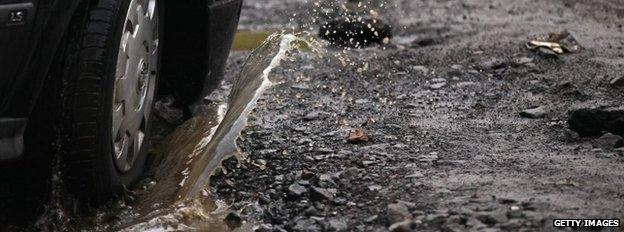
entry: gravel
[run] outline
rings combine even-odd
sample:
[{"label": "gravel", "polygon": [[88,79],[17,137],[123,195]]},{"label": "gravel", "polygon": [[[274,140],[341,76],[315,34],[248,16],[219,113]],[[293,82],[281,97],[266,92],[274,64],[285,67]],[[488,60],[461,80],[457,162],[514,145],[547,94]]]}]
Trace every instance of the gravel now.
[{"label": "gravel", "polygon": [[[261,98],[238,142],[242,152],[249,154],[249,160],[238,163],[234,158],[223,163],[227,173],[217,173],[210,184],[216,197],[235,207],[241,201],[257,202],[265,213],[254,223],[279,231],[390,231],[552,231],[552,218],[609,218],[624,214],[624,204],[621,200],[623,152],[619,150],[594,149],[594,142],[607,132],[622,136],[621,109],[624,93],[611,86],[610,81],[624,71],[621,44],[624,39],[620,17],[616,12],[624,10],[616,1],[528,1],[493,0],[452,4],[417,0],[398,0],[395,5],[379,11],[380,16],[392,25],[394,38],[392,44],[347,50],[329,47],[327,56],[320,60],[309,54],[294,54],[295,58],[276,70],[271,77],[275,85]],[[526,38],[567,28],[586,48],[578,53],[546,57],[525,48]],[[284,22],[289,25],[304,23],[306,17],[298,17],[291,21],[280,18],[278,10],[247,2],[242,22],[244,28],[264,28]],[[232,53],[225,83],[231,83],[249,52]],[[293,0],[286,3],[270,0],[283,11],[305,15],[305,1]],[[251,164],[258,159],[266,160],[266,169],[262,170]],[[357,142],[349,142],[350,131],[360,131]],[[354,65],[342,66],[340,59],[349,59]],[[521,111],[529,117],[542,120],[522,120]],[[244,197],[234,193],[242,192],[252,193]],[[224,183],[227,179],[235,182],[233,186]]]}]

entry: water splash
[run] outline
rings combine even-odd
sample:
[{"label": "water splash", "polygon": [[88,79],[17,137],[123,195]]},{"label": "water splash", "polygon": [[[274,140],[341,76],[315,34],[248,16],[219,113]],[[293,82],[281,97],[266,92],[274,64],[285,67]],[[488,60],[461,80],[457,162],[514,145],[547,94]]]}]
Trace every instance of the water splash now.
[{"label": "water splash", "polygon": [[[288,59],[291,51],[303,48],[321,54],[320,47],[312,41],[305,40],[292,34],[277,33],[270,36],[250,54],[239,76],[234,82],[226,104],[208,106],[207,112],[186,122],[164,140],[158,148],[155,170],[174,170],[172,171],[156,171],[153,176],[155,181],[147,186],[144,193],[140,194],[138,203],[132,208],[120,214],[129,217],[124,221],[117,222],[116,228],[122,228],[122,231],[160,231],[205,230],[223,231],[229,229],[223,222],[225,206],[211,199],[207,188],[211,175],[220,167],[223,160],[235,156],[240,159],[240,152],[235,142],[247,123],[247,119],[263,92],[273,84],[269,79],[270,74],[283,60]],[[238,230],[250,229],[243,227]],[[143,215],[138,217],[132,215]]]},{"label": "water splash", "polygon": [[248,115],[255,106],[258,99],[265,90],[272,84],[268,77],[271,71],[280,64],[281,61],[287,57],[287,53],[298,46],[296,42],[304,41],[291,34],[282,35],[280,34],[275,34],[268,37],[266,41],[257,48],[249,57],[239,77],[234,84],[230,95],[228,104],[229,108],[224,118],[207,148],[191,168],[189,178],[191,180],[188,185],[183,185],[179,192],[178,197],[185,199],[191,199],[198,196],[208,183],[209,178],[221,163],[225,159],[233,155],[240,154],[236,144],[236,140],[246,125]]}]

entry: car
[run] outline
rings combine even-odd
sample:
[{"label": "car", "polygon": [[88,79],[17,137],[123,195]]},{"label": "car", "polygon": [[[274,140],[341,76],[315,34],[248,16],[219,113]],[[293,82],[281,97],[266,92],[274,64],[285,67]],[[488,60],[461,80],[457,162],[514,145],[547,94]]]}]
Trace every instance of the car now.
[{"label": "car", "polygon": [[[0,0],[0,162],[5,163],[32,159],[30,151],[50,143],[56,147],[63,188],[79,205],[94,206],[111,200],[139,179],[146,163],[154,104],[158,96],[176,96],[182,106],[187,106],[214,90],[222,78],[226,61],[234,38],[242,6],[242,0],[27,0]],[[54,139],[42,139],[46,135]]]}]

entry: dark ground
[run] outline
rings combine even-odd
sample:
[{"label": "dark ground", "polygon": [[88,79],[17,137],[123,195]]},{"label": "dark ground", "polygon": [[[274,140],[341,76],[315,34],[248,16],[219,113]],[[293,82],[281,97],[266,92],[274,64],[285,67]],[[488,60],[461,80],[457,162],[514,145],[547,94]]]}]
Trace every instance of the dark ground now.
[{"label": "dark ground", "polygon": [[[274,71],[272,77],[276,84],[260,101],[239,141],[240,148],[250,159],[238,165],[234,159],[224,162],[228,173],[214,176],[212,186],[217,196],[239,210],[243,219],[260,222],[259,231],[379,231],[409,229],[423,231],[552,231],[552,218],[624,218],[624,159],[622,150],[596,149],[592,142],[596,137],[580,138],[567,129],[568,114],[572,109],[623,106],[624,89],[610,86],[611,79],[624,76],[624,2],[620,0],[588,1],[543,0],[437,1],[401,0],[386,4],[379,17],[389,20],[396,35],[391,45],[346,51],[331,47],[325,59],[314,59],[313,55],[305,53]],[[260,30],[310,23],[310,17],[302,17],[313,8],[302,0],[276,1],[249,1],[244,8],[241,28]],[[579,53],[561,55],[558,59],[541,56],[523,46],[531,36],[568,29],[585,49]],[[351,128],[364,128],[372,139],[366,144],[351,144],[346,141]],[[231,57],[226,81],[235,77],[248,52],[236,52]],[[545,118],[531,119],[520,117],[520,111],[539,106],[545,107]],[[344,66],[331,54],[339,54],[355,64]]]}]

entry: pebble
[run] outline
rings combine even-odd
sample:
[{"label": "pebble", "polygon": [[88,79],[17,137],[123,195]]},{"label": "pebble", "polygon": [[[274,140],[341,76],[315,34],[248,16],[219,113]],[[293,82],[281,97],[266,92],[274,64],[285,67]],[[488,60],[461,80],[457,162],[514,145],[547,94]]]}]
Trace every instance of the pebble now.
[{"label": "pebble", "polygon": [[318,119],[320,117],[320,113],[317,111],[312,111],[314,112],[310,112],[303,117],[304,119],[305,120],[310,121]]},{"label": "pebble", "polygon": [[470,86],[476,85],[476,83],[474,82],[460,82],[455,85],[459,88],[464,88]]},{"label": "pebble", "polygon": [[536,119],[545,117],[548,113],[548,111],[546,107],[542,106],[539,107],[530,109],[522,110],[524,111],[520,112],[520,116],[526,118]]},{"label": "pebble", "polygon": [[345,219],[341,218],[334,218],[329,220],[329,231],[333,231],[338,232],[343,231],[347,231],[348,227],[348,226]]},{"label": "pebble", "polygon": [[624,146],[624,140],[621,136],[612,134],[610,133],[606,133],[599,138],[595,140],[594,141],[593,143],[594,147],[606,149],[611,149],[620,147]]},{"label": "pebble", "polygon": [[421,162],[433,162],[438,160],[439,158],[438,154],[437,152],[433,152],[428,155],[422,155],[418,157],[418,160]]},{"label": "pebble", "polygon": [[429,86],[430,88],[435,90],[440,89],[447,85],[446,82],[442,82],[440,83],[436,83]]},{"label": "pebble", "polygon": [[412,231],[411,227],[412,221],[408,219],[400,222],[393,223],[393,224],[389,226],[388,230],[392,232],[410,232]]},{"label": "pebble", "polygon": [[310,198],[315,201],[320,201],[325,200],[332,201],[335,197],[338,191],[335,189],[328,189],[316,187],[311,187]]},{"label": "pebble", "polygon": [[292,183],[288,188],[289,194],[293,196],[300,196],[305,193],[307,192],[307,188],[303,187],[305,186],[300,185],[297,183]]},{"label": "pebble", "polygon": [[507,64],[502,60],[497,58],[493,58],[491,59],[481,63],[480,65],[483,70],[491,70],[500,69],[506,67]]},{"label": "pebble", "polygon": [[620,77],[617,77],[611,80],[610,82],[610,86],[615,87],[620,87],[624,86],[624,76]]},{"label": "pebble", "polygon": [[242,224],[242,218],[235,212],[231,212],[227,214],[224,220],[225,220],[226,224],[232,229],[240,227]]},{"label": "pebble", "polygon": [[407,206],[403,204],[399,203],[395,203],[393,204],[389,204],[387,207],[387,215],[388,221],[392,224],[399,222],[401,222],[407,219],[411,219],[412,217]]},{"label": "pebble", "polygon": [[425,216],[424,220],[433,225],[439,225],[446,221],[446,219],[448,216],[448,214],[430,214]]},{"label": "pebble", "polygon": [[420,178],[425,176],[421,173],[423,172],[417,171],[412,174],[405,176],[407,178]]},{"label": "pebble", "polygon": [[421,65],[416,65],[411,67],[413,70],[421,72],[423,74],[427,74],[429,73],[429,69],[425,66]]},{"label": "pebble", "polygon": [[533,62],[534,59],[529,57],[521,57],[513,59],[513,65],[518,66],[524,65],[529,63]]}]

